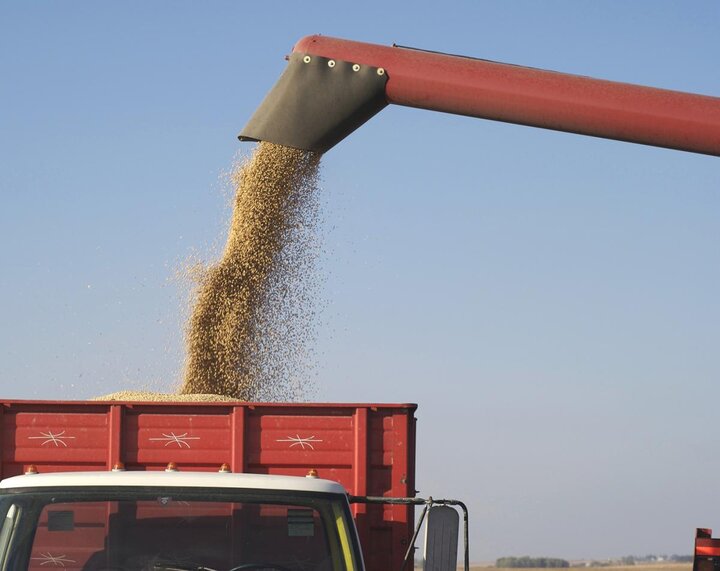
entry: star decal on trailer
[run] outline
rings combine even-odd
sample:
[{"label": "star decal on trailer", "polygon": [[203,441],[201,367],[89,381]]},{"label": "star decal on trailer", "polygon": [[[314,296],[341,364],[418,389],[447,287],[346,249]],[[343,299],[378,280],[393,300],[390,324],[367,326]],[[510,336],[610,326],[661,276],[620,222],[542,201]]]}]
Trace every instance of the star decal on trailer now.
[{"label": "star decal on trailer", "polygon": [[61,445],[65,447],[69,446],[65,440],[68,439],[74,439],[74,436],[65,436],[65,430],[61,431],[56,434],[49,430],[46,432],[40,432],[40,436],[29,436],[28,439],[34,439],[43,440],[41,446],[52,443],[57,447]]},{"label": "star decal on trailer", "polygon": [[40,566],[50,565],[56,567],[65,567],[67,563],[76,563],[76,561],[69,558],[64,554],[55,556],[48,552],[49,553],[41,553],[39,557],[32,557],[31,560],[37,560],[41,561]]},{"label": "star decal on trailer", "polygon": [[180,448],[184,447],[189,448],[191,447],[188,441],[195,440],[199,440],[201,437],[196,437],[188,436],[188,432],[181,434],[177,435],[173,432],[168,434],[162,433],[162,437],[149,438],[150,441],[164,441],[166,447],[174,443]]},{"label": "star decal on trailer", "polygon": [[313,435],[308,437],[301,437],[298,435],[293,436],[289,436],[284,439],[277,439],[276,442],[292,442],[289,447],[292,448],[296,446],[300,446],[303,450],[307,448],[314,450],[313,443],[323,442],[323,440],[317,438]]}]

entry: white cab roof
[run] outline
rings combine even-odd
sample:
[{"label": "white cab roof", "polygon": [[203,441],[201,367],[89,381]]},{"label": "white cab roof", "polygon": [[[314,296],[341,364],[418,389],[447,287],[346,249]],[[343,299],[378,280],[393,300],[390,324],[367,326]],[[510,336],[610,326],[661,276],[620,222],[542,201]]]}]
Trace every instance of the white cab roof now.
[{"label": "white cab roof", "polygon": [[112,487],[143,486],[225,488],[244,489],[279,490],[343,494],[347,491],[337,482],[315,478],[289,476],[203,472],[128,471],[108,471],[106,472],[78,472],[33,474],[11,477],[0,482],[0,491],[9,489],[105,486]]}]

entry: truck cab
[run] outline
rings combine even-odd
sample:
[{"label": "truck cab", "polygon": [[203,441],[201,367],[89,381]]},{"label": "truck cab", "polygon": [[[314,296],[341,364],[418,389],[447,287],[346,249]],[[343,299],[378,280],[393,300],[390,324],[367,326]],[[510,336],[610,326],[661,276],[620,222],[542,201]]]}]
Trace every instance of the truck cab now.
[{"label": "truck cab", "polygon": [[174,571],[363,571],[363,559],[345,488],[336,482],[310,477],[200,472],[146,471],[113,471],[34,474],[12,477],[0,482],[0,571],[41,570],[60,568],[70,571],[137,571],[141,570]]}]

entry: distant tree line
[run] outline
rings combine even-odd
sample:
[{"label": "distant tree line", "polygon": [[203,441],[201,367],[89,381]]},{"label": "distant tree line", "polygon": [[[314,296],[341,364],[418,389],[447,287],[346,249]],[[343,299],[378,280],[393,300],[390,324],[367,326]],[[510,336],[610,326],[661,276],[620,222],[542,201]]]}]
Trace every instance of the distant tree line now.
[{"label": "distant tree line", "polygon": [[522,557],[502,557],[496,560],[495,566],[499,568],[567,568],[570,566],[568,561],[563,559],[543,557],[532,557],[524,556]]},{"label": "distant tree line", "polygon": [[[619,558],[602,560],[594,560],[574,561],[572,567],[592,567],[631,566],[637,563],[659,563],[663,562],[684,563],[692,562],[694,556],[690,555],[680,555],[676,554],[668,555],[658,555],[651,554],[643,556],[627,556]],[[523,557],[503,557],[496,560],[495,566],[498,568],[567,568],[572,566],[567,560],[556,558],[521,556]]]},{"label": "distant tree line", "polygon": [[620,558],[603,560],[592,560],[583,562],[578,566],[591,567],[629,566],[639,563],[660,563],[664,562],[681,563],[688,563],[693,561],[693,555],[680,555],[676,554],[668,555],[660,555],[651,554],[643,556],[625,556]]},{"label": "distant tree line", "polygon": [[666,562],[664,561],[683,563],[692,562],[694,556],[690,555],[685,555],[671,554],[672,555],[663,554],[659,555],[653,554],[642,556],[634,556],[635,562]]}]

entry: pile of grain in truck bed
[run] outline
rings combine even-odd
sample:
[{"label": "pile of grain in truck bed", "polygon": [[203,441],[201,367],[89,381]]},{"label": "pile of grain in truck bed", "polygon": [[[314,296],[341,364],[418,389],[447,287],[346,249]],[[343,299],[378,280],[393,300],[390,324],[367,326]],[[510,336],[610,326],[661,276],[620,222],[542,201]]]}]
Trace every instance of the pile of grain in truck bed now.
[{"label": "pile of grain in truck bed", "polygon": [[259,143],[252,157],[237,169],[232,176],[235,193],[229,236],[221,259],[206,270],[200,279],[186,333],[187,355],[181,394],[218,394],[240,400],[291,401],[302,397],[308,380],[301,377],[314,334],[313,322],[316,281],[314,269],[316,256],[317,183],[320,154],[298,150],[263,142]]},{"label": "pile of grain in truck bed", "polygon": [[227,396],[215,394],[179,394],[159,393],[147,391],[131,391],[127,390],[112,393],[107,395],[96,397],[90,400],[105,401],[142,401],[165,402],[208,402],[231,401],[236,401],[237,399]]}]

